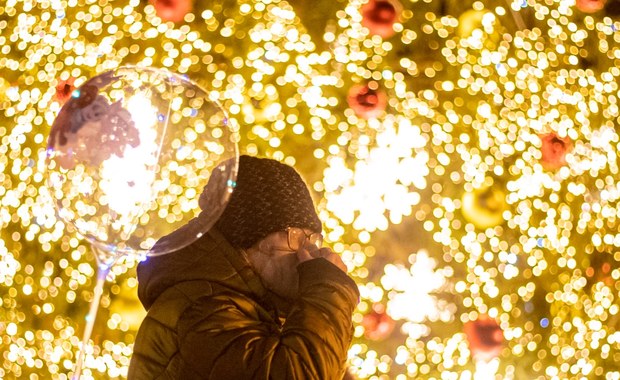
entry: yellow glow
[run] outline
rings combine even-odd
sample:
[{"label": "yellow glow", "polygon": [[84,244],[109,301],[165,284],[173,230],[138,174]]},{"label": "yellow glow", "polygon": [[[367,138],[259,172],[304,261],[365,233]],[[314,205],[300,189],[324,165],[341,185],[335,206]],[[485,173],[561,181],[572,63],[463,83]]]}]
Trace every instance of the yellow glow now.
[{"label": "yellow glow", "polygon": [[[617,331],[620,230],[620,196],[618,150],[620,23],[609,6],[594,12],[579,8],[597,1],[482,1],[450,3],[398,1],[402,7],[391,38],[381,38],[362,26],[364,0],[312,3],[311,12],[325,16],[326,25],[304,25],[309,11],[296,2],[252,1],[225,8],[206,2],[193,2],[194,9],[180,22],[162,20],[155,5],[144,1],[71,0],[23,1],[8,0],[0,6],[0,270],[0,311],[5,355],[0,377],[61,379],[69,377],[94,270],[85,241],[56,216],[44,169],[46,136],[62,104],[63,80],[78,86],[96,74],[128,63],[170,68],[202,83],[240,125],[242,153],[272,157],[294,164],[312,186],[327,242],[339,253],[362,290],[362,304],[355,313],[355,338],[347,360],[351,372],[358,378],[394,379],[421,378],[603,378],[616,376],[620,335]],[[161,219],[173,221],[193,204],[199,190],[173,179],[156,184],[148,169],[157,138],[152,131],[157,120],[147,96],[139,93],[128,107],[146,145],[126,149],[123,159],[111,157],[104,170],[105,207],[132,220],[153,188],[171,190],[162,200]],[[135,333],[128,308],[114,309],[120,295],[111,291],[102,306],[103,326],[85,369],[96,377],[125,379]],[[461,325],[486,313],[499,321],[507,341],[498,360],[475,364]],[[370,83],[388,95],[382,116],[364,120],[352,108],[346,95],[353,85]],[[392,336],[384,342],[365,340],[361,323],[376,302],[400,318]],[[174,174],[191,172],[180,160],[189,157],[205,136],[217,137],[204,120],[175,144],[177,162],[161,169]],[[71,179],[72,191],[87,194],[96,184],[79,170]],[[126,262],[113,275],[118,279],[135,276],[135,263]],[[180,95],[172,107],[171,121],[188,115]],[[83,220],[98,209],[85,201],[73,208]],[[426,252],[426,263],[409,261],[408,252]],[[207,168],[216,157],[204,153],[202,165]],[[552,132],[559,138],[549,144],[545,137]],[[571,142],[564,149],[559,139]]]}]

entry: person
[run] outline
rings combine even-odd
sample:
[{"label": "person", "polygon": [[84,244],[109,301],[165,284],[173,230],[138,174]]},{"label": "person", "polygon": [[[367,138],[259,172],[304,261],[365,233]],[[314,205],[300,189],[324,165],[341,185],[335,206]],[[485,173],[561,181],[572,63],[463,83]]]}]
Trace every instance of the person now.
[{"label": "person", "polygon": [[271,159],[244,156],[240,157],[236,186],[222,214],[212,228],[195,242],[184,248],[166,255],[149,258],[139,264],[137,269],[139,298],[148,312],[138,331],[128,373],[128,380],[155,379],[342,379],[346,372],[346,359],[353,332],[352,315],[359,299],[359,292],[355,282],[346,274],[346,267],[340,257],[329,248],[322,246],[322,226],[308,189],[300,175],[292,167]]}]

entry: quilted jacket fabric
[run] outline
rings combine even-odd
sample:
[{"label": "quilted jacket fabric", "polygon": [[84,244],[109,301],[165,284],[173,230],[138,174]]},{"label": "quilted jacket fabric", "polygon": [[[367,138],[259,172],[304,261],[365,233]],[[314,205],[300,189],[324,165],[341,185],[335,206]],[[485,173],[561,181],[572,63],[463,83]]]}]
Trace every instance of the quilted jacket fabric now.
[{"label": "quilted jacket fabric", "polygon": [[287,308],[277,307],[285,304],[263,286],[260,280],[240,253],[231,247],[219,232],[213,229],[195,243],[179,251],[163,256],[150,258],[138,266],[139,297],[148,312],[137,334],[128,375],[129,380],[180,379],[341,379],[345,373],[345,362],[353,331],[351,318],[359,296],[357,285],[343,272],[323,258],[308,261],[298,265],[300,297]]}]

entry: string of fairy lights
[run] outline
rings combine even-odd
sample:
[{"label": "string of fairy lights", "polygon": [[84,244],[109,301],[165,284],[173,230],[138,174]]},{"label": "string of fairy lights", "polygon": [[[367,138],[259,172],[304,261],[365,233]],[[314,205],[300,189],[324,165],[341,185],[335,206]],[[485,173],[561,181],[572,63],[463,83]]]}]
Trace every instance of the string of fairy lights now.
[{"label": "string of fairy lights", "polygon": [[[241,145],[243,153],[267,155],[296,166],[307,177],[317,194],[327,242],[341,255],[361,288],[361,302],[355,314],[355,339],[349,353],[350,373],[360,378],[532,378],[617,378],[620,342],[618,327],[620,185],[618,181],[620,40],[618,15],[604,12],[605,1],[512,1],[458,3],[433,1],[353,0],[341,4],[323,34],[330,48],[322,52],[302,26],[294,4],[273,0],[211,2],[180,0],[174,9],[136,0],[8,0],[0,6],[0,282],[4,290],[0,302],[0,378],[68,378],[80,339],[81,319],[92,296],[94,261],[89,249],[72,228],[56,218],[45,182],[44,162],[47,133],[64,100],[89,77],[122,64],[164,67],[189,76],[218,95],[229,113],[242,127]],[[134,335],[144,313],[136,299],[135,259],[130,258],[112,269],[113,283],[101,299],[105,315],[86,357],[83,378],[124,378],[127,372]],[[407,238],[426,246],[388,243],[390,230],[403,225],[421,235]]]}]

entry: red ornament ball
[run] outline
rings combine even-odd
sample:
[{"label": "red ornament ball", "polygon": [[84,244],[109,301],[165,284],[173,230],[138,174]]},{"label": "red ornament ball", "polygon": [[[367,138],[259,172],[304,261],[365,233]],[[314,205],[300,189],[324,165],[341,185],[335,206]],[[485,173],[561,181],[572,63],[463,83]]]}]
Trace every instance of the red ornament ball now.
[{"label": "red ornament ball", "polygon": [[466,335],[472,355],[475,360],[481,360],[488,361],[499,356],[503,347],[504,339],[502,330],[495,320],[486,315],[481,315],[477,320],[466,323],[464,327],[464,332]]},{"label": "red ornament ball", "polygon": [[387,103],[387,95],[381,90],[376,88],[376,83],[372,82],[367,85],[355,85],[350,90],[347,98],[349,107],[359,116],[365,119],[369,119],[379,117],[385,110]]},{"label": "red ornament ball", "polygon": [[65,102],[70,98],[72,94],[75,89],[74,83],[74,79],[75,78],[71,77],[66,80],[60,80],[56,86],[56,91],[55,96],[57,100],[61,103]]},{"label": "red ornament ball", "polygon": [[593,13],[597,12],[601,10],[605,7],[607,0],[576,0],[576,8],[580,11],[586,13]]},{"label": "red ornament ball", "polygon": [[375,305],[368,314],[364,315],[362,321],[362,325],[364,328],[364,333],[367,338],[373,340],[382,340],[388,337],[392,332],[395,326],[395,321],[387,314],[383,305]]},{"label": "red ornament ball", "polygon": [[558,137],[554,132],[540,137],[542,145],[541,150],[542,155],[541,160],[542,167],[548,170],[554,170],[566,165],[565,157],[568,151],[573,148],[569,139]]},{"label": "red ornament ball", "polygon": [[155,7],[156,13],[158,17],[165,21],[180,22],[184,20],[185,15],[189,13],[192,9],[192,0],[150,0],[151,4]]},{"label": "red ornament ball", "polygon": [[398,21],[402,7],[397,0],[369,0],[368,3],[364,4],[361,9],[362,19],[362,26],[368,28],[371,34],[375,34],[385,38],[391,37],[395,32],[393,28],[394,23]]}]

